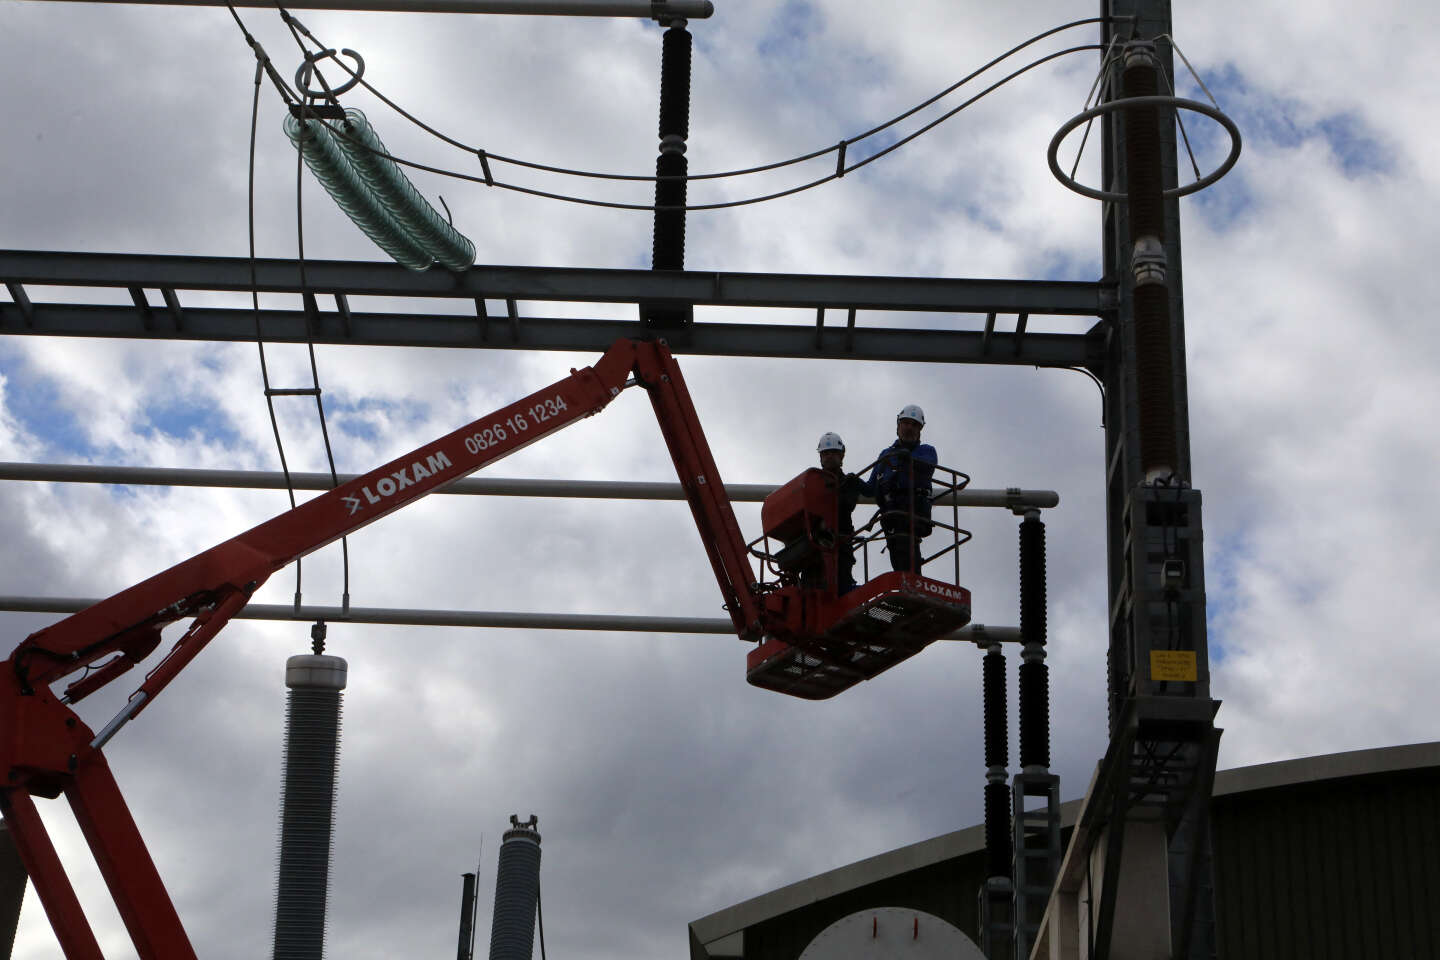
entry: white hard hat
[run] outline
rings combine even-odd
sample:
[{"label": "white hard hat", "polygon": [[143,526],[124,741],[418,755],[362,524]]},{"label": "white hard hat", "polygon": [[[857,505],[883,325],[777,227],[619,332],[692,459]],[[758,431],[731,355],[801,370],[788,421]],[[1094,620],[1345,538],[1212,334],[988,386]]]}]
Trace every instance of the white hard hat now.
[{"label": "white hard hat", "polygon": [[897,415],[897,421],[903,419],[910,419],[915,421],[923,426],[925,423],[925,419],[923,411],[918,405],[910,404],[903,407]]},{"label": "white hard hat", "polygon": [[842,439],[837,433],[831,432],[825,432],[820,438],[817,447],[817,453],[822,453],[826,451],[837,450],[844,454],[846,448]]}]

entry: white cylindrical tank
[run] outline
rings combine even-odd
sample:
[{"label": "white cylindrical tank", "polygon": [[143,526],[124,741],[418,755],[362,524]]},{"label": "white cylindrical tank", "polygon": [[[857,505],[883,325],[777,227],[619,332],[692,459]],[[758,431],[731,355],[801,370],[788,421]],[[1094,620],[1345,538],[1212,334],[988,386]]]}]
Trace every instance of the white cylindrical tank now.
[{"label": "white cylindrical tank", "polygon": [[859,911],[833,923],[816,936],[801,954],[800,960],[986,960],[978,946],[958,928],[935,916],[922,911],[898,907],[881,907]]}]

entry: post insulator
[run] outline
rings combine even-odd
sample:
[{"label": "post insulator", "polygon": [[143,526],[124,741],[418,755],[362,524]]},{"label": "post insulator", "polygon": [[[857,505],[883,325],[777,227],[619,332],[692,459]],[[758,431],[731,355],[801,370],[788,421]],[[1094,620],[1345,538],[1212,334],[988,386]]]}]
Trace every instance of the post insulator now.
[{"label": "post insulator", "polygon": [[1022,520],[1019,531],[1020,625],[1024,661],[1019,668],[1020,767],[1024,770],[1049,767],[1049,723],[1048,668],[1044,661],[1047,623],[1046,601],[1045,528],[1036,511],[1030,511]]},{"label": "post insulator", "polygon": [[660,107],[658,136],[662,139],[670,135],[678,135],[682,141],[688,138],[689,107],[692,58],[692,39],[682,20],[673,24],[664,33],[662,40]]},{"label": "post insulator", "polygon": [[658,270],[680,270],[684,269],[685,226],[686,182],[683,178],[689,169],[687,159],[682,152],[661,153],[657,159],[656,170],[658,178],[655,191],[656,205],[652,257],[652,268]]},{"label": "post insulator", "polygon": [[1148,480],[1172,474],[1179,468],[1177,430],[1174,413],[1173,347],[1169,289],[1165,286],[1149,284],[1134,288],[1137,400],[1142,467]]},{"label": "post insulator", "polygon": [[984,791],[986,856],[988,877],[1010,877],[1012,872],[1013,844],[1011,825],[1011,795],[1009,786],[1003,782],[988,782]]},{"label": "post insulator", "polygon": [[[1136,255],[1132,263],[1135,329],[1139,444],[1142,466],[1147,482],[1174,474],[1180,468],[1175,409],[1172,319],[1164,259],[1166,233],[1163,158],[1160,108],[1152,104],[1126,106],[1123,111],[1123,122],[1130,242]],[[1151,43],[1133,43],[1125,52],[1121,83],[1124,99],[1158,96],[1162,66]],[[1161,253],[1158,265],[1150,254],[1156,248]]]},{"label": "post insulator", "polygon": [[1049,768],[1050,762],[1048,675],[1048,665],[1042,660],[1030,660],[1021,664],[1019,671],[1019,685],[1020,765],[1022,770],[1035,767]]},{"label": "post insulator", "polygon": [[1012,868],[1011,804],[1009,788],[1005,781],[1005,768],[1008,763],[1008,722],[1005,683],[1005,659],[999,643],[989,647],[982,661],[984,746],[987,780],[984,790],[985,836],[989,877],[1010,877]]},{"label": "post insulator", "polygon": [[1046,641],[1046,557],[1044,524],[1033,513],[1026,516],[1020,523],[1019,542],[1020,627],[1022,643],[1043,645]]},{"label": "post insulator", "polygon": [[489,957],[493,960],[531,960],[539,897],[540,836],[536,828],[538,819],[532,815],[528,822],[521,823],[517,817],[511,816],[512,828],[504,833],[499,855]]},{"label": "post insulator", "polygon": [[[1152,104],[1126,106],[1123,111],[1130,232],[1132,237],[1154,236],[1164,240],[1165,233],[1160,122],[1160,108]],[[1162,68],[1149,45],[1138,45],[1127,55],[1122,75],[1122,91],[1125,99],[1159,95],[1159,72]]]},{"label": "post insulator", "polygon": [[287,701],[285,753],[273,954],[275,960],[320,960],[323,954],[338,753],[342,691],[346,685],[347,665],[343,658],[323,655],[302,655],[289,658],[286,667]]},{"label": "post insulator", "polygon": [[688,163],[684,152],[688,133],[692,48],[692,40],[683,20],[673,20],[663,35],[659,119],[660,154],[656,163],[655,213],[652,258],[652,268],[656,270],[680,270],[684,268],[684,253]]},{"label": "post insulator", "polygon": [[1005,681],[1005,658],[996,647],[982,659],[984,747],[985,751],[984,759],[987,767],[1004,769],[1008,764],[1008,744],[1007,701]]}]

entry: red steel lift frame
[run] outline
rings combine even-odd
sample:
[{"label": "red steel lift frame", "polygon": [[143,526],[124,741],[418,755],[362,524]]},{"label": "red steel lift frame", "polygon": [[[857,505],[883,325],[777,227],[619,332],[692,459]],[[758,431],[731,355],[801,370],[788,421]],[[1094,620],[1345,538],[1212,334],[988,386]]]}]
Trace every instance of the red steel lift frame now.
[{"label": "red steel lift frame", "polygon": [[[826,697],[868,678],[969,620],[969,593],[916,575],[888,574],[843,597],[836,597],[833,573],[826,588],[762,588],[678,366],[664,343],[623,339],[615,342],[597,363],[417,449],[24,639],[0,668],[0,809],[68,960],[103,960],[97,941],[32,800],[66,795],[141,960],[193,960],[196,955],[101,751],[111,735],[143,710],[242,608],[272,573],[382,517],[607,406],[627,386],[638,384],[648,393],[738,636],[761,644],[751,656],[749,679],[758,685],[809,698]],[[98,737],[70,706],[130,670],[156,650],[164,627],[187,618],[192,622]],[[57,696],[51,686],[77,673],[81,674]]]}]

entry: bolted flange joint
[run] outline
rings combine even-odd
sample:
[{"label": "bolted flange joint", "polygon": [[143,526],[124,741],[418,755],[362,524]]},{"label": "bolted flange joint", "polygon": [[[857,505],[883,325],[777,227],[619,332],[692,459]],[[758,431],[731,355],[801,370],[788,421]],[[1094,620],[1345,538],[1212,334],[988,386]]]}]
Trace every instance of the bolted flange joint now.
[{"label": "bolted flange joint", "polygon": [[1154,42],[1146,40],[1136,40],[1128,43],[1122,48],[1122,70],[1128,70],[1147,67],[1157,70],[1161,65]]},{"label": "bolted flange joint", "polygon": [[1131,264],[1135,287],[1152,286],[1165,286],[1167,281],[1168,263],[1164,247],[1159,238],[1153,235],[1147,235],[1136,239],[1133,250]]}]

